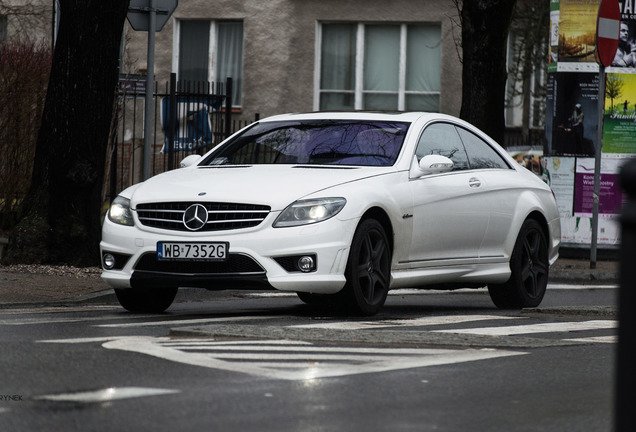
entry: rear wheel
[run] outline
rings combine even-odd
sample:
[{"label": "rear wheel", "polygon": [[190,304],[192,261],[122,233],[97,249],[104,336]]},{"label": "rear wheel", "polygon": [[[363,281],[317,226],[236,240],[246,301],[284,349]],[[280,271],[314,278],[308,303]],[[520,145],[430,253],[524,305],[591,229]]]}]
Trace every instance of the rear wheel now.
[{"label": "rear wheel", "polygon": [[356,230],[352,243],[345,273],[347,281],[342,293],[348,309],[355,314],[366,315],[374,315],[381,309],[385,302],[388,293],[390,280],[391,254],[390,245],[383,226],[377,221],[373,219],[367,219],[362,221]]},{"label": "rear wheel", "polygon": [[493,302],[498,308],[507,309],[518,309],[526,307],[535,307],[540,304],[545,294],[548,282],[549,266],[547,242],[543,230],[537,221],[528,218],[523,224],[513,250],[510,263],[511,275],[510,279],[504,284],[493,284],[488,286],[489,293]]},{"label": "rear wheel", "polygon": [[175,286],[175,288],[142,288],[120,289],[115,289],[116,296],[121,306],[130,312],[149,313],[160,313],[165,311],[173,302],[178,290]]}]

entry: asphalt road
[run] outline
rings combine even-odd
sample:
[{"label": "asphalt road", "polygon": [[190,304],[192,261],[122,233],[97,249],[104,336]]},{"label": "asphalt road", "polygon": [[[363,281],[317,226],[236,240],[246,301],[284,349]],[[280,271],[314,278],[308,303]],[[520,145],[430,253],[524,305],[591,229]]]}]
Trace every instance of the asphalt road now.
[{"label": "asphalt road", "polygon": [[390,296],[383,311],[375,317],[351,319],[304,305],[294,296],[266,293],[229,292],[199,295],[185,291],[166,314],[138,315],[125,312],[107,297],[61,305],[33,304],[0,310],[0,396],[0,422],[5,430],[98,431],[120,430],[363,431],[572,431],[611,430],[616,337],[615,287],[551,286],[540,310],[500,311],[494,308],[485,291],[428,293],[400,291]]}]

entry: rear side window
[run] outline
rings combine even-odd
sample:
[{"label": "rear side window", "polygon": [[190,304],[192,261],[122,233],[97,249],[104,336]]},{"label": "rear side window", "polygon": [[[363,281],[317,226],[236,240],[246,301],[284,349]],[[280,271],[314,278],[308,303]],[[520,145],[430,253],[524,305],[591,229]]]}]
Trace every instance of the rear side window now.
[{"label": "rear side window", "polygon": [[464,170],[469,168],[468,161],[468,157],[461,140],[456,129],[453,125],[445,123],[434,123],[426,128],[421,136],[416,150],[416,154],[419,162],[424,156],[435,154],[447,157],[453,161],[454,165],[453,170]]},{"label": "rear side window", "polygon": [[506,161],[486,142],[478,136],[467,130],[457,126],[457,130],[466,150],[471,169],[486,169],[490,168],[497,169],[506,169],[510,168]]}]

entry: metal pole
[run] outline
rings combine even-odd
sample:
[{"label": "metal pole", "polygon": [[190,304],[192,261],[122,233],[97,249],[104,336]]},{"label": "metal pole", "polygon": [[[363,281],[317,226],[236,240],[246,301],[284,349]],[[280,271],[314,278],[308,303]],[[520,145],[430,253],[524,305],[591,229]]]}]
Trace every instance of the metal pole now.
[{"label": "metal pole", "polygon": [[233,85],[233,81],[231,77],[227,77],[226,80],[225,103],[225,135],[224,139],[226,139],[231,135],[232,131],[231,119],[232,117],[232,105]]},{"label": "metal pole", "polygon": [[174,144],[176,120],[177,116],[176,87],[176,73],[171,73],[170,77],[169,100],[169,120],[168,135],[166,147],[166,151],[168,152],[168,170],[174,169],[174,159],[175,153]]},{"label": "metal pole", "polygon": [[150,177],[151,171],[151,139],[153,107],[154,79],[155,44],[156,22],[156,0],[150,0],[149,21],[148,39],[147,66],[145,104],[144,127],[143,177],[144,182]]},{"label": "metal pole", "polygon": [[595,154],[594,184],[593,195],[592,235],[591,241],[590,262],[590,268],[595,270],[597,261],[598,224],[599,203],[600,195],[600,186],[602,142],[604,117],[605,87],[605,67],[599,63],[599,84],[597,114],[597,134]]},{"label": "metal pole", "polygon": [[618,308],[619,329],[618,334],[617,365],[615,400],[615,432],[631,432],[636,430],[636,415],[633,410],[636,405],[636,373],[634,367],[636,363],[636,354],[634,347],[636,340],[636,268],[634,264],[636,260],[636,160],[632,160],[623,166],[620,173],[620,182],[628,197],[621,216],[621,236],[620,281]]}]

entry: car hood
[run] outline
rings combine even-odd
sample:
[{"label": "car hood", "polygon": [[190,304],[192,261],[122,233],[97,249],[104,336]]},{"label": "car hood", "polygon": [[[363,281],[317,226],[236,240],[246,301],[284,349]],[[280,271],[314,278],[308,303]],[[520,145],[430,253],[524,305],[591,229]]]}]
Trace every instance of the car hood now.
[{"label": "car hood", "polygon": [[183,201],[206,201],[244,203],[269,205],[274,210],[281,210],[293,202],[306,196],[334,186],[369,177],[385,174],[392,168],[364,167],[342,167],[275,165],[197,167],[173,170],[153,177],[138,185],[130,197],[133,209],[140,203]]}]

